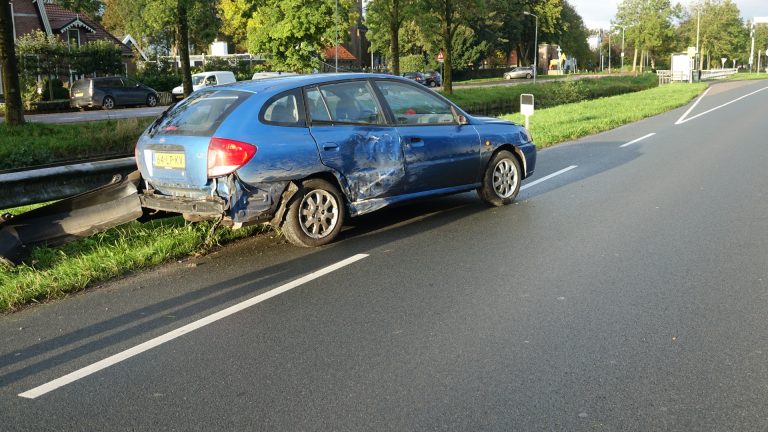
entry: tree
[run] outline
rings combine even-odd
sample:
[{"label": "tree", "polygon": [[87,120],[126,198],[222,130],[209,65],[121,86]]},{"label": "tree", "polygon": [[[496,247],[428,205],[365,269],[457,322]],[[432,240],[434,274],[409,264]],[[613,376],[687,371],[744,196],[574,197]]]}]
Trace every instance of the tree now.
[{"label": "tree", "polygon": [[47,35],[41,31],[37,31],[23,35],[17,39],[16,46],[17,54],[21,64],[21,71],[27,76],[35,77],[38,76],[48,77],[48,92],[49,96],[52,101],[54,97],[53,86],[53,79],[63,74],[67,74],[69,70],[69,48],[62,40],[52,35]]},{"label": "tree", "polygon": [[222,24],[220,30],[221,33],[230,38],[233,43],[240,49],[247,50],[247,25],[249,20],[255,9],[256,4],[254,0],[219,0],[217,8]]},{"label": "tree", "polygon": [[639,54],[640,54],[640,70],[642,73],[645,56],[650,56],[653,63],[653,51],[669,45],[668,41],[674,37],[674,30],[672,22],[679,14],[679,9],[672,6],[669,0],[623,0],[618,6],[616,18],[618,24],[626,27],[626,37],[634,44],[633,72],[636,68]]},{"label": "tree", "polygon": [[[272,57],[270,61],[277,68],[294,71],[306,71],[319,66],[323,60],[321,52],[326,48],[334,45],[336,32],[335,5],[334,0],[267,0],[258,7],[248,23],[248,50],[253,53],[270,53]],[[346,31],[356,22],[357,14],[353,12],[353,0],[339,0],[338,5],[340,44]]]},{"label": "tree", "polygon": [[22,106],[17,59],[15,52],[15,48],[10,1],[8,0],[0,0],[0,67],[2,67],[2,85],[5,101],[6,121],[11,125],[19,125],[24,123],[23,106]]},{"label": "tree", "polygon": [[63,7],[72,11],[88,15],[91,19],[99,20],[104,6],[104,0],[59,0],[56,2]]},{"label": "tree", "polygon": [[452,93],[453,47],[453,41],[457,31],[462,26],[466,26],[470,20],[486,12],[485,7],[486,5],[485,0],[420,0],[418,8],[428,13],[423,15],[423,17],[433,17],[439,23],[439,35],[441,39],[444,55],[443,90],[448,94]]},{"label": "tree", "polygon": [[133,0],[129,2],[118,0],[104,0],[105,7],[104,22],[108,29],[125,34],[131,34],[134,38],[145,42],[152,39],[154,34],[171,35],[172,41],[176,46],[181,66],[182,79],[185,95],[189,95],[192,91],[189,55],[189,43],[195,44],[198,48],[207,46],[216,36],[219,26],[216,10],[215,2],[208,0]]},{"label": "tree", "polygon": [[400,48],[399,35],[402,27],[405,21],[413,17],[415,2],[410,0],[371,0],[367,7],[366,24],[369,29],[368,35],[372,45],[372,49],[383,52],[389,52],[392,73],[396,75],[400,75]]},{"label": "tree", "polygon": [[686,12],[680,25],[679,31],[682,44],[677,46],[679,50],[683,50],[688,46],[695,46],[698,15],[700,11],[699,40],[700,55],[698,68],[703,69],[705,59],[711,55],[714,59],[714,63],[720,64],[720,57],[747,59],[749,54],[747,44],[749,37],[749,29],[745,27],[740,17],[740,12],[737,6],[730,0],[704,0],[690,6]]}]

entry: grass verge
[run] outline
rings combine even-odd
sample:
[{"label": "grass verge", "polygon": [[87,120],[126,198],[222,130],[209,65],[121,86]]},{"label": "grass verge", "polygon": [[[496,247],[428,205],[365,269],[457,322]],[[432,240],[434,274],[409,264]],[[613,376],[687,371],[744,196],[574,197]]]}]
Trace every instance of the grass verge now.
[{"label": "grass verge", "polygon": [[[564,105],[536,111],[530,120],[530,131],[538,148],[543,148],[555,144],[608,130],[671,110],[684,105],[701,93],[708,86],[702,82],[695,84],[671,84],[635,93]],[[524,117],[519,114],[510,114],[502,117],[509,120],[524,123]]]},{"label": "grass verge", "polygon": [[0,123],[0,170],[13,169],[55,163],[73,162],[91,158],[132,154],[136,140],[154,118],[132,118],[128,119],[62,124],[27,123],[20,126],[11,126],[5,123]]},{"label": "grass verge", "polygon": [[763,72],[761,73],[748,73],[737,73],[729,76],[724,79],[730,80],[734,80],[738,81],[745,80],[764,80],[768,79],[768,73]]},{"label": "grass verge", "polygon": [[0,313],[14,310],[26,304],[54,299],[82,289],[95,282],[107,280],[133,270],[151,267],[170,260],[196,253],[205,253],[210,247],[269,230],[267,226],[255,226],[234,230],[223,228],[217,229],[207,246],[205,242],[211,228],[211,223],[186,224],[180,216],[144,223],[134,222],[68,244],[58,248],[43,247],[35,248],[25,264],[10,269],[0,264]]}]

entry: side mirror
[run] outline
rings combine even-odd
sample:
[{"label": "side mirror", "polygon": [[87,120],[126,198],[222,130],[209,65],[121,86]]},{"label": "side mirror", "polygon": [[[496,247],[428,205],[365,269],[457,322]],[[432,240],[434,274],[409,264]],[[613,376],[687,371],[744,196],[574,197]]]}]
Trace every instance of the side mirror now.
[{"label": "side mirror", "polygon": [[458,117],[458,121],[459,125],[468,125],[469,123],[468,119],[463,115],[459,115]]}]

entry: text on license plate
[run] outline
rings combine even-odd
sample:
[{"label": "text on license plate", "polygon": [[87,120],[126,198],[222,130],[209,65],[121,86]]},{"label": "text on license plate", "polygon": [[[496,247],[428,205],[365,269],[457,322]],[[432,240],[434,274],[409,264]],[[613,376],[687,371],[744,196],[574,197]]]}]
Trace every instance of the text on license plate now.
[{"label": "text on license plate", "polygon": [[185,153],[178,153],[156,152],[154,155],[154,165],[161,168],[184,169],[185,167]]},{"label": "text on license plate", "polygon": [[75,97],[81,97],[83,96],[83,92],[76,92],[75,95]]}]

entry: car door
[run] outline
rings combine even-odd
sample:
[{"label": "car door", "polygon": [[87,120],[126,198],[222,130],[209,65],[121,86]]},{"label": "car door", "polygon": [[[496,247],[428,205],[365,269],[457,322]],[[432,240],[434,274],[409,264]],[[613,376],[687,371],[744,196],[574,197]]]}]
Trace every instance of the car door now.
[{"label": "car door", "polygon": [[411,84],[389,80],[377,80],[376,84],[394,119],[404,155],[406,175],[405,193],[413,193],[455,187],[479,182],[481,159],[480,154],[481,146],[479,134],[472,125],[460,125],[450,104],[442,100],[430,91]]},{"label": "car door", "polygon": [[343,189],[351,202],[356,202],[402,194],[405,172],[403,155],[396,129],[387,123],[382,109],[368,80],[355,80],[310,87],[305,89],[305,103],[310,124],[310,132],[316,141],[322,163],[340,174]]},{"label": "car door", "polygon": [[121,80],[123,84],[123,92],[125,100],[124,103],[132,105],[139,104],[143,104],[146,99],[146,91],[140,86],[138,82],[127,78],[122,78]]}]

